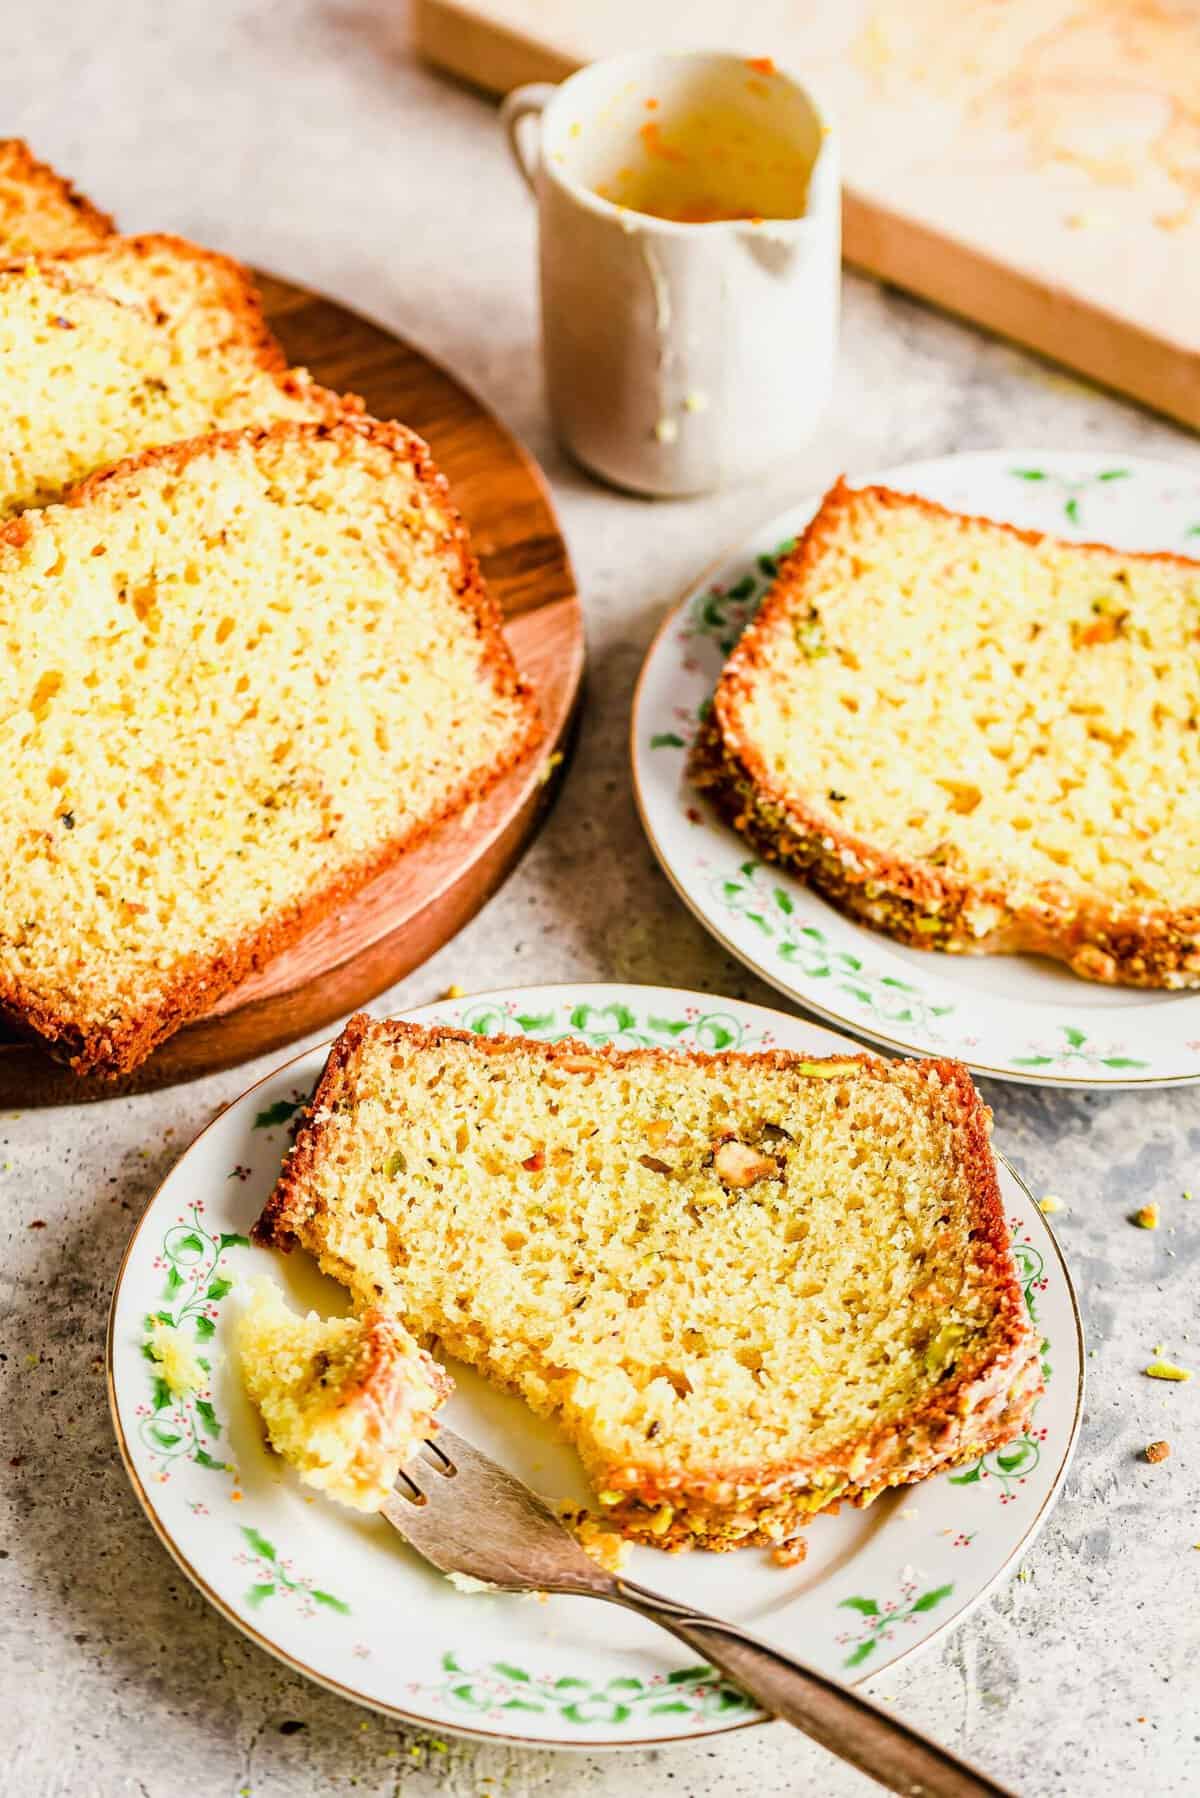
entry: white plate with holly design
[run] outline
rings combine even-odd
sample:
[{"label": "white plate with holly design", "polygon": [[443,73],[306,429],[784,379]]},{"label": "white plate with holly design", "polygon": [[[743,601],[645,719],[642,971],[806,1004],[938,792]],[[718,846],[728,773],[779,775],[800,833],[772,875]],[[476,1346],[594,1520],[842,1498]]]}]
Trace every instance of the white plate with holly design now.
[{"label": "white plate with holly design", "polygon": [[[289,1121],[318,1078],[326,1052],[320,1048],[284,1065],[223,1112],[190,1147],[155,1196],[132,1237],[113,1298],[108,1347],[110,1397],[120,1449],[133,1485],[163,1543],[210,1600],[256,1641],[299,1670],[362,1703],[438,1730],[550,1746],[621,1747],[692,1738],[764,1720],[744,1697],[705,1667],[686,1666],[673,1639],[615,1608],[580,1599],[461,1594],[404,1545],[387,1524],[318,1499],[266,1450],[233,1366],[229,1336],[241,1283],[270,1270],[297,1305],[344,1313],[347,1296],[299,1252],[287,1257],[251,1246],[246,1238],[270,1191],[289,1140]],[[812,1523],[805,1563],[786,1570],[755,1549],[717,1556],[634,1550],[630,1575],[685,1602],[738,1620],[831,1674],[854,1682],[889,1667],[960,1621],[1026,1552],[1061,1488],[1079,1424],[1084,1366],[1079,1321],[1069,1279],[1049,1227],[1014,1171],[1002,1164],[1001,1181],[1027,1301],[1043,1335],[1048,1385],[1025,1437],[969,1467]],[[821,1027],[762,1008],[668,988],[584,985],[534,988],[439,1004],[409,1015],[477,1030],[711,1050],[778,1045],[824,1055],[853,1046]],[[588,1500],[577,1457],[522,1405],[451,1362],[458,1385],[446,1421],[553,1499]],[[207,1364],[205,1389],[183,1400],[171,1396],[147,1347],[153,1319],[178,1325]]]},{"label": "white plate with holly design", "polygon": [[[954,1055],[979,1073],[1017,1081],[1090,1088],[1147,1086],[1200,1080],[1200,993],[1155,993],[1090,984],[1048,959],[1026,955],[965,957],[911,949],[853,922],[800,881],[760,860],[687,782],[686,753],[729,653],[771,583],[777,558],[811,519],[818,502],[809,499],[768,523],[674,610],[655,639],[642,670],[632,718],[632,771],[642,821],[654,851],[681,898],[726,947],[795,1002],[859,1036],[906,1054]],[[987,451],[904,465],[864,477],[965,510],[1070,538],[1200,556],[1200,472],[1145,459],[1077,453]]]}]

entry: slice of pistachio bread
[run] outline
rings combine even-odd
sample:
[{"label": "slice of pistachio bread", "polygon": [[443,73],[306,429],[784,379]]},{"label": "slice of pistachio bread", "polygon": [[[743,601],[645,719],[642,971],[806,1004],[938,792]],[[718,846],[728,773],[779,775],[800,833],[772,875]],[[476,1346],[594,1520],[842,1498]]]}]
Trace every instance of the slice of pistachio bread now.
[{"label": "slice of pistachio bread", "polygon": [[354,1509],[376,1511],[389,1496],[399,1471],[437,1427],[433,1416],[452,1389],[452,1382],[398,1321],[375,1307],[356,1317],[322,1319],[315,1311],[303,1316],[291,1310],[275,1282],[263,1277],[250,1287],[235,1326],[235,1344],[246,1390],[262,1419],[270,1443],[306,1483]]},{"label": "slice of pistachio bread", "polygon": [[355,1016],[334,1046],[305,1123],[254,1234],[261,1244],[304,1247],[364,1305],[385,1305],[412,1330],[554,1416],[578,1449],[608,1521],[631,1538],[674,1548],[788,1543],[816,1511],[939,1471],[1017,1436],[1042,1388],[1037,1344],[1016,1277],[988,1137],[990,1118],[963,1067],[951,1062],[886,1062],[865,1056],[811,1060],[792,1053],[693,1055],[480,1036]]},{"label": "slice of pistachio bread", "polygon": [[[131,236],[113,235],[102,242],[36,258],[38,264],[76,285],[93,287],[126,304],[143,307],[160,324],[168,328],[182,355],[204,355],[233,348],[252,355],[261,367],[283,372],[287,365],[283,351],[267,325],[256,286],[248,271],[233,259],[166,233]],[[20,266],[29,258],[19,258],[8,267]]]},{"label": "slice of pistachio bread", "polygon": [[535,700],[517,673],[456,512],[425,444],[399,426],[355,419],[330,426],[286,424],[159,449],[91,478],[63,504],[25,513],[0,529],[0,741],[6,774],[0,804],[0,1005],[64,1051],[79,1070],[128,1071],[162,1039],[451,815],[483,794],[541,735]]},{"label": "slice of pistachio bread", "polygon": [[1200,987],[1200,562],[1067,542],[945,510],[921,497],[840,484],[830,493],[727,663],[692,758],[692,779],[758,850],[798,873],[853,916],[913,946],[973,953],[1031,951],[1055,957],[1089,980],[1149,987]]},{"label": "slice of pistachio bread", "polygon": [[335,419],[343,410],[340,399],[314,384],[302,370],[289,375],[264,366],[258,344],[229,342],[202,355],[140,306],[129,306],[98,290],[69,283],[57,269],[32,263],[0,273],[0,434],[0,517],[52,501],[93,471],[134,452],[221,429],[290,420]]},{"label": "slice of pistachio bread", "polygon": [[37,160],[21,138],[0,139],[0,254],[54,253],[100,242],[116,231],[113,222],[49,166]]}]

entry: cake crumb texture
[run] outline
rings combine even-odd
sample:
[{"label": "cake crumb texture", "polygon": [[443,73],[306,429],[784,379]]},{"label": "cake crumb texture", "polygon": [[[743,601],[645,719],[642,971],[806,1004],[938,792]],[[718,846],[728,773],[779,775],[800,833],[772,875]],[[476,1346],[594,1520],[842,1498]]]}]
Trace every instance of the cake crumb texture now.
[{"label": "cake crumb texture", "polygon": [[259,1412],[273,1449],[293,1466],[305,1483],[357,1510],[374,1511],[387,1499],[403,1464],[414,1456],[435,1427],[434,1414],[450,1391],[451,1382],[395,1319],[371,1307],[359,1317],[321,1319],[315,1311],[303,1316],[291,1310],[275,1282],[263,1276],[249,1287],[235,1327],[235,1345],[247,1393]]},{"label": "cake crumb texture", "polygon": [[498,779],[541,735],[535,700],[518,675],[444,484],[424,444],[401,427],[351,419],[335,426],[283,424],[153,451],[89,480],[64,503],[21,515],[0,529],[0,749],[8,773],[0,799],[0,1005],[86,1071],[125,1072],[168,1034]]},{"label": "cake crumb texture", "polygon": [[793,870],[858,919],[913,946],[957,952],[1039,952],[1055,957],[1089,980],[1149,987],[1200,987],[1200,562],[1068,542],[948,511],[928,501],[881,488],[838,487],[829,495],[727,663],[692,758],[692,777],[761,852]]},{"label": "cake crumb texture", "polygon": [[[131,236],[113,235],[100,242],[34,258],[39,268],[77,285],[94,288],[125,304],[140,308],[169,331],[181,355],[206,355],[233,347],[250,352],[261,367],[285,371],[287,358],[266,323],[258,290],[249,272],[233,259],[170,234],[151,233]],[[27,255],[7,264],[11,268],[21,267],[31,259]]]},{"label": "cake crumb texture", "polygon": [[[784,1054],[693,1056],[475,1036],[357,1016],[334,1047],[309,1116],[254,1234],[264,1244],[304,1247],[363,1304],[383,1304],[412,1329],[556,1419],[579,1450],[605,1525],[653,1546],[721,1548],[793,1540],[812,1514],[973,1457],[1017,1434],[1042,1388],[1037,1345],[1015,1275],[988,1137],[988,1115],[963,1068],[951,1062],[887,1063],[862,1055],[828,1062]],[[734,1145],[757,1159],[754,1179],[721,1152]]]},{"label": "cake crumb texture", "polygon": [[246,342],[232,337],[199,351],[189,311],[181,305],[179,329],[157,319],[144,307],[67,280],[58,264],[29,263],[0,272],[0,496],[0,517],[49,503],[99,468],[139,451],[219,430],[276,422],[332,420],[343,413],[342,401],[311,381],[304,371],[278,372],[252,333]]}]

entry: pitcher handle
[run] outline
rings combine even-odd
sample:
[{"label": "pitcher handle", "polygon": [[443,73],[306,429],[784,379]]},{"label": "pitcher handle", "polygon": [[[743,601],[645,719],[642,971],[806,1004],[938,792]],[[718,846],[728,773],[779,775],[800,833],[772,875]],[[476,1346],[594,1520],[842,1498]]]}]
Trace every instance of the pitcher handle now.
[{"label": "pitcher handle", "polygon": [[505,96],[500,109],[500,119],[514,161],[531,192],[535,187],[538,156],[536,149],[530,150],[527,134],[523,134],[522,125],[527,118],[540,115],[556,90],[552,83],[539,82],[522,85]]}]

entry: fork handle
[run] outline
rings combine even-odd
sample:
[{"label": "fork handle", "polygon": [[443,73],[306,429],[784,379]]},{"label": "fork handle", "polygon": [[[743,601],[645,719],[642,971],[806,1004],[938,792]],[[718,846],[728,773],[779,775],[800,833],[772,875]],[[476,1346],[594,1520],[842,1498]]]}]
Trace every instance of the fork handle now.
[{"label": "fork handle", "polygon": [[618,1576],[612,1598],[674,1634],[704,1659],[718,1668],[770,1713],[787,1721],[891,1791],[913,1798],[1015,1798],[1012,1793],[853,1691],[794,1660],[732,1624],[698,1613]]}]

